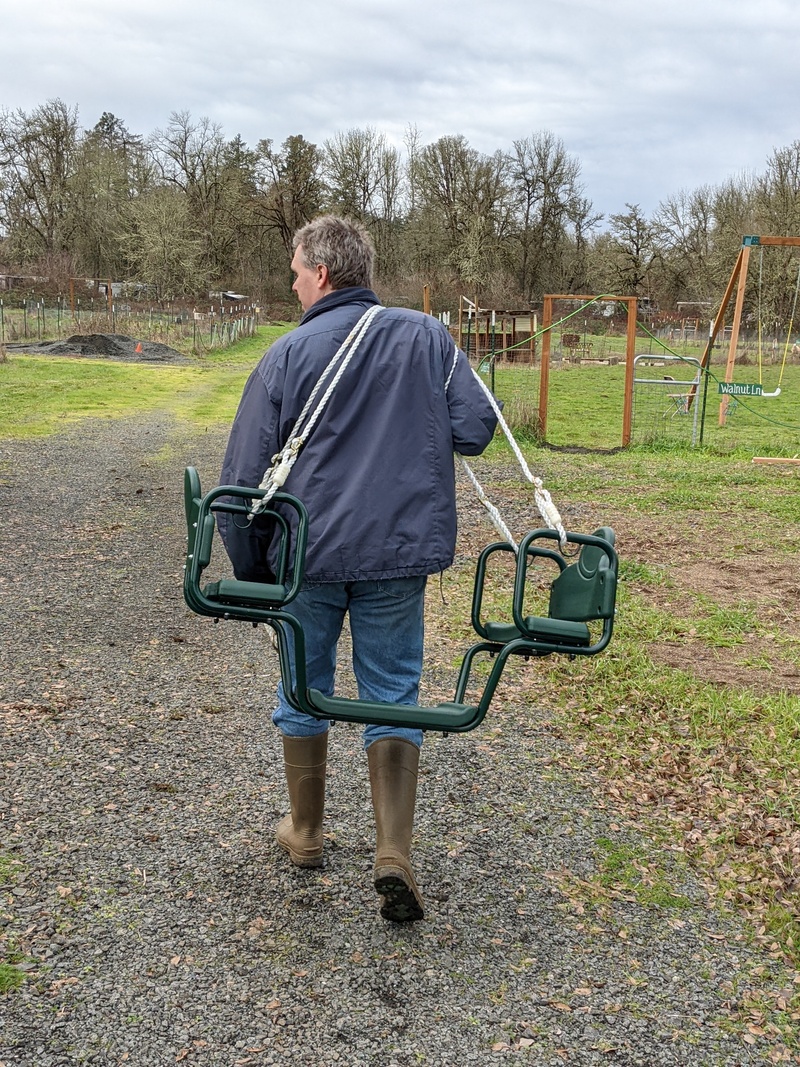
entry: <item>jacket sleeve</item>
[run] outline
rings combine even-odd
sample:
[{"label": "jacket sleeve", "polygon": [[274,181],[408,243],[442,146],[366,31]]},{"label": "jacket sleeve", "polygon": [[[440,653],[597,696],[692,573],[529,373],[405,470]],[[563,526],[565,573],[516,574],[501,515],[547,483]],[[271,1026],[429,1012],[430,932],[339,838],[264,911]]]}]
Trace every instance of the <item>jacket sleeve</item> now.
[{"label": "jacket sleeve", "polygon": [[454,451],[464,456],[475,456],[483,452],[491,440],[497,424],[497,418],[489,400],[475,376],[465,354],[461,351],[451,346],[451,355],[448,364],[449,381],[446,393],[452,431]]},{"label": "jacket sleeve", "polygon": [[[271,400],[263,375],[263,362],[252,373],[246,384],[231,431],[223,463],[219,484],[255,487],[259,485],[279,446],[277,439],[279,411]],[[217,519],[219,531],[237,579],[248,581],[272,582],[275,575],[267,562],[273,529],[257,519],[245,524],[240,517],[218,512]]]}]

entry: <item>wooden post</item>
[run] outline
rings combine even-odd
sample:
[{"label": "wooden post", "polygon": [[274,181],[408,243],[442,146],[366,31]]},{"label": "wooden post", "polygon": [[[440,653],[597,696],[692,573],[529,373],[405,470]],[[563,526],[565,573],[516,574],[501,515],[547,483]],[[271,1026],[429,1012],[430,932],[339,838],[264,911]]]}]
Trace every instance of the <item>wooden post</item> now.
[{"label": "wooden post", "polygon": [[423,310],[426,315],[431,315],[430,285],[426,283],[423,287]]},{"label": "wooden post", "polygon": [[634,367],[636,336],[637,302],[635,296],[626,299],[627,307],[626,366],[624,393],[622,440],[623,447],[630,445],[632,425],[632,405],[634,374]]},{"label": "wooden post", "polygon": [[539,412],[539,426],[542,444],[546,441],[549,378],[551,325],[552,325],[552,296],[544,295],[542,327],[543,331],[541,353]]},{"label": "wooden post", "polygon": [[[725,374],[725,382],[731,382],[733,377],[733,371],[739,335],[750,253],[750,245],[742,247],[739,268],[738,285]],[[718,425],[725,426],[728,403],[728,395],[724,394],[720,403]]]},{"label": "wooden post", "polygon": [[[481,359],[480,348],[480,328],[479,309],[478,294],[476,290],[474,307],[475,317],[475,348],[476,366],[480,366]],[[488,333],[488,326],[487,328],[487,335]]]}]

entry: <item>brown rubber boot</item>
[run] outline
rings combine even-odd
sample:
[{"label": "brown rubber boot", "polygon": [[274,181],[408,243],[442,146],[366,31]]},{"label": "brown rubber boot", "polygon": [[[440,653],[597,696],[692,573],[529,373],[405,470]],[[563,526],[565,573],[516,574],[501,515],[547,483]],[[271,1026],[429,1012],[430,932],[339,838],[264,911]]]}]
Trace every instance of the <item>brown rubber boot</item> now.
[{"label": "brown rubber boot", "polygon": [[283,736],[284,762],[290,801],[290,813],[281,820],[276,829],[276,838],[279,845],[288,852],[291,862],[300,867],[320,867],[323,862],[323,843],[322,828],[324,804],[328,737],[326,733],[305,737],[295,737]]},{"label": "brown rubber boot", "polygon": [[372,798],[376,827],[376,856],[374,870],[374,889],[384,897],[380,915],[395,923],[423,919],[423,902],[415,880],[409,857],[415,805],[419,758],[419,747],[404,739],[385,738],[370,745],[367,751]]}]

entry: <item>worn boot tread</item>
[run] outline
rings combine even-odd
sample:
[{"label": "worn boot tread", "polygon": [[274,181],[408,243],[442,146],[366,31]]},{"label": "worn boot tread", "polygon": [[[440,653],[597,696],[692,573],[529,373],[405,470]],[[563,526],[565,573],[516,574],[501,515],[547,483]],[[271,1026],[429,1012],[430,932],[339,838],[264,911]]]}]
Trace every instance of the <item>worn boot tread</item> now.
[{"label": "worn boot tread", "polygon": [[379,912],[383,918],[397,923],[421,920],[425,916],[421,897],[412,874],[398,866],[375,866],[374,885],[377,892],[384,898]]}]

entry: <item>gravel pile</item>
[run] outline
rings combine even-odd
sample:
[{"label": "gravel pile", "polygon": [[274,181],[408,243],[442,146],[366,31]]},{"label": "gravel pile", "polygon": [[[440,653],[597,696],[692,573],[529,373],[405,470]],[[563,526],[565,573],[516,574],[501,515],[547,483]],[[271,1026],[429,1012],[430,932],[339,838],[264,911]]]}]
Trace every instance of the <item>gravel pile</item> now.
[{"label": "gravel pile", "polygon": [[415,840],[416,867],[427,905],[426,921],[401,927],[382,921],[371,885],[372,827],[366,766],[357,726],[337,725],[332,734],[328,787],[326,866],[320,870],[295,870],[273,841],[273,827],[286,808],[278,739],[268,718],[278,665],[260,628],[198,618],[185,609],[180,588],[183,547],[182,469],[193,462],[211,486],[220,468],[224,434],[191,434],[159,416],[126,421],[96,421],[44,441],[0,443],[3,546],[0,568],[2,759],[0,763],[0,933],[25,982],[0,999],[0,1066],[11,1067],[214,1065],[484,1065],[745,1065],[771,1062],[767,1043],[730,1024],[754,968],[773,965],[709,909],[701,889],[677,866],[673,888],[683,906],[655,907],[627,894],[580,892],[597,870],[603,841],[643,844],[558,767],[562,742],[528,692],[515,694],[483,727],[463,737],[431,737],[424,748]]}]

